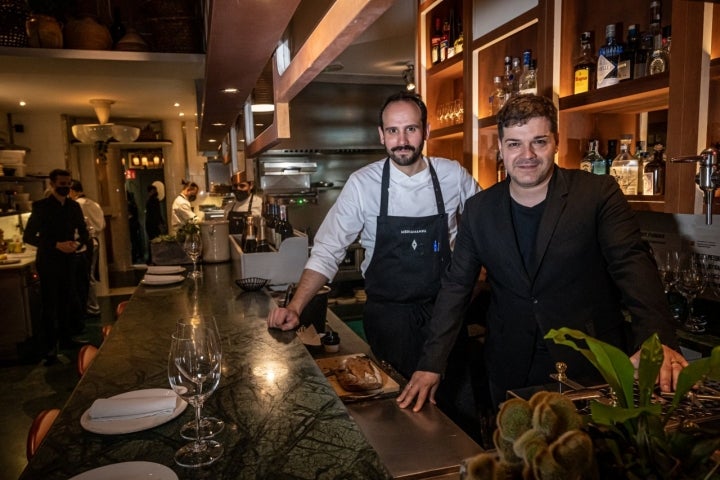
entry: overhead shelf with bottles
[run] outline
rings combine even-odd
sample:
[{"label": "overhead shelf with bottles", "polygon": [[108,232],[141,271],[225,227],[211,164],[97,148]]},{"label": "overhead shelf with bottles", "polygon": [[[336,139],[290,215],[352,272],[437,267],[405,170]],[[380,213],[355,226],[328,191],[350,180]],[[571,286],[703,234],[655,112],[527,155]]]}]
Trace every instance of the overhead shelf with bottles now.
[{"label": "overhead shelf with bottles", "polygon": [[[421,24],[420,41],[422,46],[421,50],[421,61],[426,66],[423,77],[422,93],[428,109],[428,120],[431,126],[431,131],[427,143],[428,155],[459,159],[463,158],[463,125],[465,108],[463,71],[465,51],[455,51],[456,40],[460,37],[464,23],[462,16],[463,12],[463,0],[443,0],[431,2],[425,2],[420,6]],[[442,48],[438,47],[438,38],[448,37]]]}]

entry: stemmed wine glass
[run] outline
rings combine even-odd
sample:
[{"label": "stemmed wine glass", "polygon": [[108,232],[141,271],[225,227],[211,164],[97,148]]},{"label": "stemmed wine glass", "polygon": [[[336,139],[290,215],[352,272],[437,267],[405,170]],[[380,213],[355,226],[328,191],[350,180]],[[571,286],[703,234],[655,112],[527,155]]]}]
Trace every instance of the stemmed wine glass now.
[{"label": "stemmed wine glass", "polygon": [[[189,323],[178,323],[172,337],[171,346],[168,362],[168,374],[169,382],[175,393],[195,408],[196,431],[200,430],[201,411],[204,400],[215,391],[219,383],[221,367],[221,357],[219,341],[213,329],[206,326]],[[196,437],[192,442],[180,448],[175,454],[175,460],[178,465],[186,467],[199,467],[213,463],[223,454],[224,448],[218,441]]]},{"label": "stemmed wine glass", "polygon": [[705,330],[705,322],[701,319],[697,318],[694,313],[694,299],[704,290],[706,283],[706,279],[701,267],[697,262],[694,254],[689,254],[679,269],[678,280],[675,286],[679,292],[686,300],[688,307],[688,313],[685,321],[683,325],[686,330],[693,333],[703,333]]},{"label": "stemmed wine glass", "polygon": [[657,251],[655,255],[657,266],[664,288],[665,294],[668,294],[676,284],[678,279],[678,271],[679,255],[677,251],[671,250]]},{"label": "stemmed wine glass", "polygon": [[199,232],[194,232],[186,234],[183,246],[184,251],[191,259],[193,263],[193,270],[189,275],[190,278],[197,278],[203,275],[197,268],[197,262],[202,252],[202,238]]},{"label": "stemmed wine glass", "polygon": [[[219,434],[224,428],[225,424],[223,420],[213,416],[201,415],[199,424],[194,420],[188,422],[183,425],[180,430],[181,437],[189,440],[193,440],[197,438],[204,439],[212,438]],[[190,328],[183,325],[196,325],[213,330],[218,341],[218,351],[222,351],[219,332],[214,316],[201,315],[198,311],[198,304],[194,303],[193,308],[193,312],[190,317],[181,319],[178,323],[178,328]],[[195,278],[195,282],[199,281]],[[203,402],[201,409],[205,403]]]}]

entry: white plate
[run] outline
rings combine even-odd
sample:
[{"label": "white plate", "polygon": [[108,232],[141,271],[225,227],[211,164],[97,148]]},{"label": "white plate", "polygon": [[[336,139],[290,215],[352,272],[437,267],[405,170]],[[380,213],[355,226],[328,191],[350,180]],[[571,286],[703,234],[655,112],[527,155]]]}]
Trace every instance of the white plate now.
[{"label": "white plate", "polygon": [[184,272],[185,268],[181,266],[148,266],[146,273],[154,275],[164,275],[180,273]]},{"label": "white plate", "polygon": [[187,406],[187,403],[177,396],[173,390],[156,388],[126,392],[110,398],[127,398],[157,396],[176,396],[177,400],[176,407],[172,413],[164,415],[158,415],[140,418],[121,420],[115,420],[95,421],[90,417],[89,408],[82,415],[80,421],[81,425],[84,429],[94,433],[103,434],[119,434],[130,433],[149,429],[167,422],[181,414]]},{"label": "white plate", "polygon": [[181,275],[156,275],[146,274],[140,283],[144,285],[148,285],[152,286],[157,285],[168,285],[181,282],[185,280],[185,277]]},{"label": "white plate", "polygon": [[135,461],[112,464],[90,470],[73,477],[69,480],[140,480],[147,477],[152,480],[178,480],[178,476],[168,467],[157,463],[140,461]]}]

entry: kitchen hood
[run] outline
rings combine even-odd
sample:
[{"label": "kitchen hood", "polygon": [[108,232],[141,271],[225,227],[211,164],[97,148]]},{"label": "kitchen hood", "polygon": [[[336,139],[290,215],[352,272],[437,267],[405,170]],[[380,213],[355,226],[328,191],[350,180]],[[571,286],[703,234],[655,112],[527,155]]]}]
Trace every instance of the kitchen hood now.
[{"label": "kitchen hood", "polygon": [[379,111],[387,97],[399,91],[403,86],[395,85],[349,84],[337,83],[312,82],[291,101],[289,108],[291,138],[280,141],[277,145],[260,156],[331,154],[344,153],[363,153],[384,154],[385,150],[380,141],[377,127]]}]

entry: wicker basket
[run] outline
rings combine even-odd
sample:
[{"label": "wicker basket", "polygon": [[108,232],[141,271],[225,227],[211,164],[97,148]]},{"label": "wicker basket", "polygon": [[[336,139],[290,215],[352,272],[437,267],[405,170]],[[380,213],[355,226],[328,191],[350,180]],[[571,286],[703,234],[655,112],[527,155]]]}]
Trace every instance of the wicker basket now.
[{"label": "wicker basket", "polygon": [[150,40],[154,51],[168,53],[202,53],[202,32],[200,20],[196,17],[192,16],[181,17],[178,16],[174,17],[152,18],[145,19],[146,29],[150,34]]},{"label": "wicker basket", "polygon": [[26,22],[29,16],[29,11],[24,0],[0,0],[0,46],[19,47],[26,47],[28,43],[28,39],[26,31]]}]

